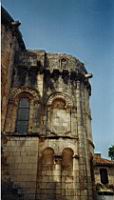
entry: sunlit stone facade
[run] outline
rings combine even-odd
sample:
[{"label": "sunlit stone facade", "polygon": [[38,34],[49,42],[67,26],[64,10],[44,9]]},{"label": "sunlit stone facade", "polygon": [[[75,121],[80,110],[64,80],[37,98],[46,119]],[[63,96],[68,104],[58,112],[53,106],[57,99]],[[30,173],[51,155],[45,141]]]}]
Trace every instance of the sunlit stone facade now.
[{"label": "sunlit stone facade", "polygon": [[[89,100],[91,93],[91,87],[89,81],[92,75],[87,72],[83,63],[80,62],[77,58],[64,54],[53,54],[42,51],[30,51],[25,48],[23,41],[18,28],[19,23],[14,21],[4,9],[1,15],[3,15],[2,22],[3,30],[2,34],[3,43],[2,50],[3,70],[3,85],[2,89],[3,93],[2,118],[3,150],[2,154],[3,160],[3,170],[2,174],[3,188],[3,195],[4,199],[42,200],[95,200],[94,191],[95,190],[94,183],[93,160],[93,151],[94,147],[92,138],[91,123],[91,113],[89,105]],[[8,59],[7,53],[12,54]],[[7,73],[7,82],[6,80],[6,76],[4,73]]]}]

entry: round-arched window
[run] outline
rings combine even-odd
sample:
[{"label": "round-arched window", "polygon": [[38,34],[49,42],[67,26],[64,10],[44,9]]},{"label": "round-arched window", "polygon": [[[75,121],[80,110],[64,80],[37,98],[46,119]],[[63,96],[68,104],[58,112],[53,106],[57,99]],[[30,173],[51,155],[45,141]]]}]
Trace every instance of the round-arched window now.
[{"label": "round-arched window", "polygon": [[28,131],[29,115],[29,110],[30,106],[29,99],[27,98],[21,98],[19,102],[17,117],[16,128],[16,132],[20,133],[21,134],[26,134]]}]

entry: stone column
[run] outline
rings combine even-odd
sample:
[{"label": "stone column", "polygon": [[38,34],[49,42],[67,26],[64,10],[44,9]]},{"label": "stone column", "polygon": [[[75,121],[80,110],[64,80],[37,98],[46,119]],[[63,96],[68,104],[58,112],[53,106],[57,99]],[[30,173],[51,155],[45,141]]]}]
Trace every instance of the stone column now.
[{"label": "stone column", "polygon": [[61,174],[61,159],[63,159],[59,156],[55,156],[55,166],[54,175],[54,179],[56,186],[56,192],[55,190],[56,196],[56,200],[60,200],[61,198],[62,189]]},{"label": "stone column", "polygon": [[92,134],[91,121],[91,113],[89,103],[89,93],[86,88],[87,87],[82,86],[85,88],[83,88],[84,90],[83,94],[84,93],[83,97],[84,95],[83,101],[84,113],[85,125],[87,133],[87,137],[89,141],[93,142]]},{"label": "stone column", "polygon": [[[1,90],[2,93],[1,98],[2,96],[1,108],[2,112],[1,113],[1,131],[4,132],[5,126],[5,120],[7,116],[8,106],[8,100],[10,92],[12,78],[13,68],[15,52],[17,43],[17,41],[16,37],[12,36],[12,34],[9,30],[8,32],[4,37],[4,41],[2,41],[3,43],[4,48],[2,48],[2,53],[1,51],[2,57],[2,75],[2,85]],[[13,45],[10,45],[11,44]]]},{"label": "stone column", "polygon": [[82,200],[92,200],[91,196],[89,194],[89,187],[91,187],[91,185],[88,185],[89,171],[90,169],[88,167],[88,158],[87,145],[87,141],[86,134],[83,123],[83,111],[81,95],[81,85],[80,81],[77,81],[76,97],[77,99],[77,116],[78,132],[78,137],[79,139],[78,144],[79,160],[79,177],[80,191],[80,195],[79,199]]},{"label": "stone column", "polygon": [[36,86],[39,92],[39,93],[41,96],[42,98],[43,92],[43,81],[44,75],[42,74],[38,74],[37,77],[37,86]]},{"label": "stone column", "polygon": [[74,156],[73,159],[73,175],[74,179],[73,184],[74,196],[73,200],[77,200],[80,195],[79,179],[79,161],[77,156]]},{"label": "stone column", "polygon": [[13,100],[10,100],[8,106],[7,115],[5,125],[5,132],[9,134],[11,134],[15,132],[16,124],[17,114],[18,102],[14,102]]},{"label": "stone column", "polygon": [[85,135],[84,133],[85,137],[85,141],[86,155],[87,155],[86,158],[86,162],[87,178],[87,183],[89,187],[88,188],[88,194],[92,200],[94,199],[94,184],[92,179],[91,170],[91,163],[90,165],[91,155],[93,158],[94,154],[94,147],[92,137],[91,120],[91,115],[89,103],[89,93],[86,86],[82,83],[81,88],[81,100],[82,114],[83,124]]}]

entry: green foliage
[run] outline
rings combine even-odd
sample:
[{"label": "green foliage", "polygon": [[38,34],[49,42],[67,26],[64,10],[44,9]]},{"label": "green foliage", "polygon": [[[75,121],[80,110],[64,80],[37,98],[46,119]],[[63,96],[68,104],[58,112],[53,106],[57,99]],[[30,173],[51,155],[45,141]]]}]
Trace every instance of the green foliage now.
[{"label": "green foliage", "polygon": [[109,146],[108,152],[108,156],[111,157],[111,160],[114,160],[114,146],[113,144],[110,148]]}]

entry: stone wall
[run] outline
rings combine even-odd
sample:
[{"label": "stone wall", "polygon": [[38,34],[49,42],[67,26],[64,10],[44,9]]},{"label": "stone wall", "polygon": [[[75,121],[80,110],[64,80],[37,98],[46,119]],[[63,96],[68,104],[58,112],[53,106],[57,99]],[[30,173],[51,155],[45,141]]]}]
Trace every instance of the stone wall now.
[{"label": "stone wall", "polygon": [[114,200],[114,196],[106,195],[98,195],[97,198],[97,200]]},{"label": "stone wall", "polygon": [[7,166],[5,167],[4,165],[4,170],[8,170],[7,171],[9,174],[10,180],[15,186],[16,187],[21,189],[21,192],[24,197],[24,199],[28,200],[35,199],[36,185],[37,174],[38,150],[38,139],[29,137],[28,138],[16,137],[9,137],[8,140],[6,147],[4,149],[4,157],[5,155],[7,162]]},{"label": "stone wall", "polygon": [[6,28],[3,24],[2,27],[2,45],[1,43],[2,49],[1,53],[2,59],[2,89],[1,87],[2,95],[1,93],[2,99],[2,130],[3,132],[4,123],[6,115],[9,92],[11,85],[12,69],[13,71],[14,56],[15,52],[17,43],[15,38],[12,35],[12,34],[11,30],[6,30]]},{"label": "stone wall", "polygon": [[[14,183],[16,188],[20,188],[21,193],[23,196],[24,200],[28,200],[35,199],[35,194],[37,199],[46,199],[46,197],[53,199],[74,199],[78,197],[80,200],[80,185],[79,174],[80,170],[79,167],[78,144],[77,140],[61,139],[56,140],[56,139],[42,139],[27,137],[28,138],[16,137],[10,137],[4,150],[4,155],[7,160],[7,165],[4,169],[9,173],[10,181]],[[52,151],[52,159],[51,156],[50,151]],[[86,193],[83,197],[86,198]],[[46,153],[46,158],[45,156]]]}]

